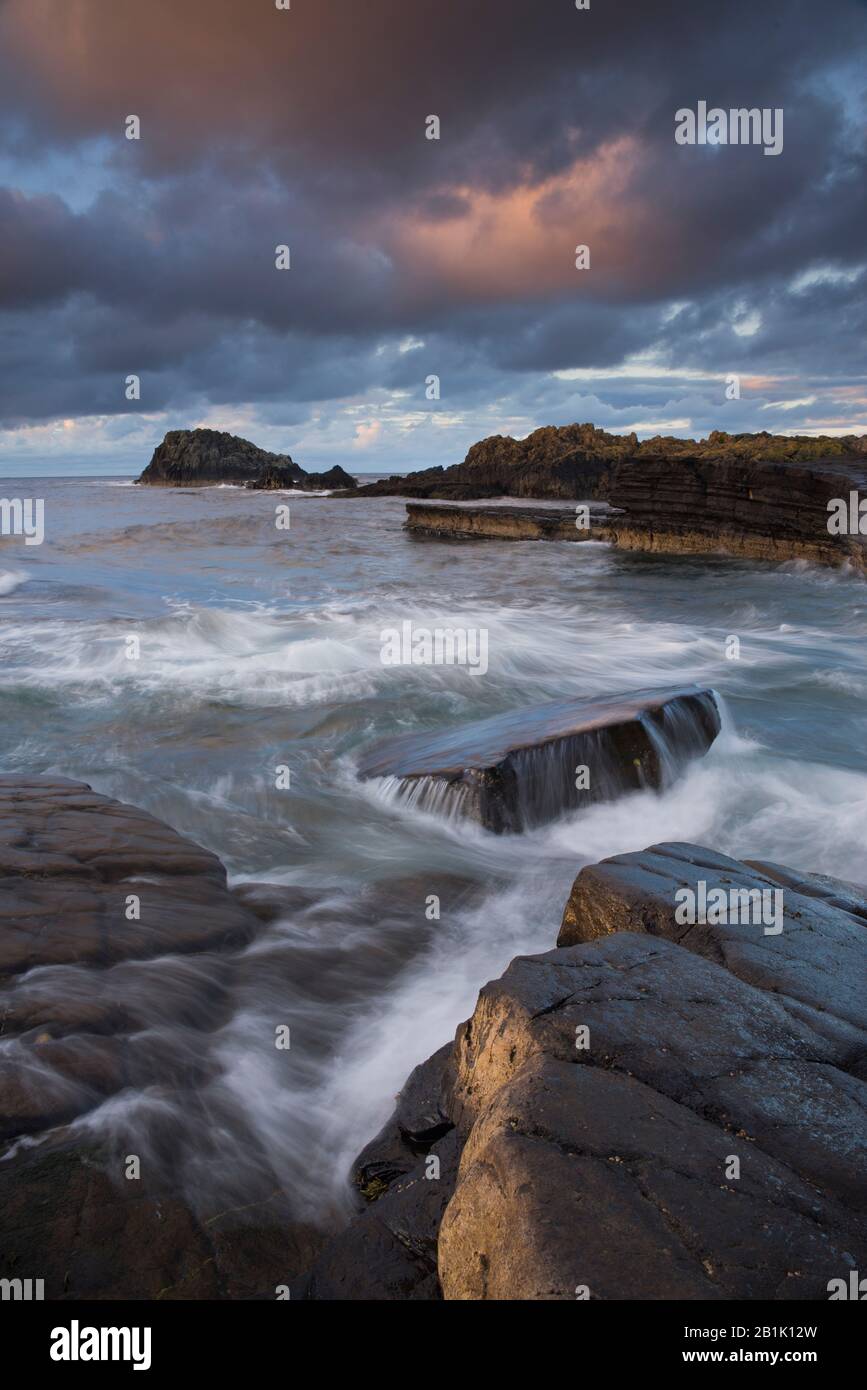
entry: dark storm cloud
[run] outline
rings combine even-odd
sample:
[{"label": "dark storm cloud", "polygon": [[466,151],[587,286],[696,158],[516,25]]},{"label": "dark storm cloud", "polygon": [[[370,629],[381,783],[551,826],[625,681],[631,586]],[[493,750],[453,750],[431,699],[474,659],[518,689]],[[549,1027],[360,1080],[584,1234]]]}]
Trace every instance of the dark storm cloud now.
[{"label": "dark storm cloud", "polygon": [[[31,159],[30,193],[0,187],[0,326],[5,332],[0,417],[4,424],[131,411],[121,388],[126,373],[141,373],[147,410],[196,411],[211,403],[256,402],[293,416],[293,404],[399,390],[417,400],[428,370],[450,380],[450,401],[470,408],[511,393],[520,408],[557,410],[555,396],[522,376],[578,368],[609,370],[632,354],[653,350],[664,362],[796,377],[844,375],[864,342],[864,278],[853,273],[865,256],[864,56],[867,12],[852,0],[766,5],[594,0],[588,13],[563,0],[299,0],[286,12],[240,0],[65,0],[7,0],[0,10],[0,135],[14,164]],[[780,106],[785,112],[785,151],[769,159],[760,149],[676,147],[673,112],[701,99],[720,106]],[[791,293],[793,277],[820,262],[853,274]],[[633,407],[635,389],[608,387],[612,411]],[[592,247],[592,272],[575,272],[574,247],[586,240]],[[142,141],[123,139],[123,121],[132,112],[142,119]],[[274,247],[291,245],[293,271],[274,271]],[[440,141],[424,140],[424,118],[435,112],[443,122]],[[663,390],[648,377],[643,398],[651,412],[662,404]],[[425,341],[423,350],[396,351],[403,335]],[[77,169],[94,196],[77,202]],[[66,160],[68,187],[50,182]]]}]

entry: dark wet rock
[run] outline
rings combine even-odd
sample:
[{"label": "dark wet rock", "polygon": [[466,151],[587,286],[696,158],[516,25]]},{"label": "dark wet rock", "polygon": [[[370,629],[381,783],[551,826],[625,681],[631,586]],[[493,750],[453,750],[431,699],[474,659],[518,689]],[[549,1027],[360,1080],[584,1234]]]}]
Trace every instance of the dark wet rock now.
[{"label": "dark wet rock", "polygon": [[366,1147],[353,1166],[352,1182],[366,1209],[325,1244],[306,1280],[299,1283],[297,1292],[308,1299],[373,1299],[432,1300],[440,1297],[437,1269],[437,1235],[442,1216],[454,1189],[461,1146],[444,1108],[452,1079],[452,1048],[449,1043],[413,1071],[398,1097],[395,1112],[379,1134]]},{"label": "dark wet rock", "polygon": [[444,1210],[454,1191],[459,1146],[454,1131],[449,1131],[443,1138],[430,1144],[429,1156],[440,1160],[438,1176],[427,1176],[428,1160],[420,1160],[410,1172],[396,1177],[386,1193],[378,1198],[369,1210],[352,1221],[345,1231],[328,1242],[317,1258],[308,1277],[297,1284],[297,1294],[303,1298],[319,1300],[375,1300],[426,1301],[441,1298],[437,1269],[437,1237]]},{"label": "dark wet rock", "polygon": [[[361,761],[359,771],[363,779],[378,778],[400,800],[429,811],[464,816],[495,832],[517,832],[549,821],[562,813],[644,787],[663,788],[693,759],[705,753],[721,729],[714,693],[694,687],[616,695],[604,701],[580,699],[558,701],[489,718],[452,730],[400,736],[377,745]],[[589,768],[589,786],[577,787],[576,769]]]},{"label": "dark wet rock", "polygon": [[[859,888],[769,865],[766,883],[792,879],[805,886],[782,934],[762,940],[694,927],[675,940],[665,932],[664,901],[674,887],[692,883],[697,868],[743,882],[762,871],[698,847],[664,846],[584,870],[568,931],[585,930],[588,938],[538,956],[515,959],[501,978],[484,987],[472,1018],[458,1030],[453,1050],[413,1074],[408,1106],[438,1113],[454,1125],[446,1139],[460,1150],[456,1179],[437,1232],[430,1233],[431,1197],[408,1179],[394,1151],[400,1108],[377,1142],[397,1176],[382,1179],[383,1195],[343,1234],[356,1259],[367,1258],[362,1290],[347,1288],[344,1297],[392,1297],[398,1236],[422,1229],[437,1243],[438,1286],[402,1267],[408,1297],[460,1299],[827,1299],[828,1283],[867,1261],[867,1096],[852,1009],[865,1009],[852,990],[853,950],[863,953],[864,901]],[[819,961],[823,980],[806,1003],[804,982]],[[796,968],[799,950],[809,962],[805,972]]]},{"label": "dark wet rock", "polygon": [[[53,778],[0,776],[0,980],[39,966],[91,963],[104,967],[124,960],[238,944],[250,936],[256,922],[226,889],[226,872],[218,859],[145,812],[95,793],[84,784]],[[126,898],[132,893],[140,899],[140,920],[126,918]]]},{"label": "dark wet rock", "polygon": [[[125,1087],[171,1082],[178,1069],[190,1080],[190,1060],[175,1056],[153,1025],[162,1018],[177,1026],[208,1031],[226,1020],[228,951],[250,941],[258,928],[257,918],[227,890],[225,870],[218,859],[145,812],[93,792],[87,785],[57,778],[1,776],[0,781],[0,1030],[4,1044],[0,1057],[0,1138],[9,1140],[72,1120]],[[195,964],[168,975],[146,964],[164,955],[195,958]],[[138,898],[138,920],[127,916],[129,897]]]},{"label": "dark wet rock", "polygon": [[61,1137],[0,1164],[0,1278],[42,1278],[48,1300],[113,1299],[275,1299],[278,1286],[289,1286],[309,1264],[321,1244],[322,1236],[311,1228],[281,1220],[264,1205],[243,1227],[233,1221],[233,1213],[215,1213],[206,1220],[198,1219],[178,1196],[143,1179],[126,1179],[123,1163],[94,1140],[70,1141]]},{"label": "dark wet rock", "polygon": [[306,473],[295,464],[288,465],[270,464],[257,477],[247,482],[248,489],[264,491],[273,490],[301,490],[354,489],[356,485],[355,479],[338,465],[323,473]]},{"label": "dark wet rock", "polygon": [[397,1178],[406,1176],[417,1166],[419,1154],[425,1154],[453,1128],[445,1107],[445,1090],[450,1076],[451,1046],[447,1044],[413,1070],[398,1097],[395,1110],[379,1134],[367,1145],[354,1164],[352,1180],[365,1201],[372,1201]]},{"label": "dark wet rock", "polygon": [[[87,785],[54,777],[3,776],[0,787],[0,1276],[45,1278],[47,1297],[273,1297],[276,1283],[288,1284],[306,1266],[323,1238],[293,1218],[278,1180],[262,1162],[259,1184],[244,1201],[190,1200],[180,1174],[180,1158],[191,1141],[208,1151],[207,1125],[215,1124],[213,1149],[203,1161],[217,1164],[221,1117],[201,1101],[216,1067],[207,1039],[230,1020],[240,951],[260,929],[260,918],[227,888],[225,869],[216,857],[141,810],[94,793]],[[142,1178],[125,1178],[125,1156],[131,1152],[141,1157]],[[116,1119],[98,1121],[92,1113],[105,1104],[116,1107]],[[140,920],[126,918],[128,895],[140,899]],[[139,1127],[131,1098],[148,1113]]]},{"label": "dark wet rock", "polygon": [[243,484],[255,487],[312,490],[328,488],[353,489],[356,481],[338,465],[324,474],[309,474],[287,455],[278,455],[260,448],[249,441],[224,432],[208,429],[169,431],[155,450],[150,462],[136,482],[143,484],[181,487],[212,485],[220,483]]}]

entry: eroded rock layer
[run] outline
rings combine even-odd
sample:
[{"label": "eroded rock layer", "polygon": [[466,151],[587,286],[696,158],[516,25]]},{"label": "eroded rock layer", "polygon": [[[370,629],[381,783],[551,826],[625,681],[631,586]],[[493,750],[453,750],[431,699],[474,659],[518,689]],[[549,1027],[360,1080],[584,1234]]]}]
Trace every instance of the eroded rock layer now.
[{"label": "eroded rock layer", "polygon": [[668,552],[705,553],[720,550],[751,558],[771,560],[805,559],[819,564],[851,563],[862,572],[867,566],[866,537],[859,532],[857,516],[854,534],[833,532],[836,503],[849,503],[850,495],[867,499],[867,460],[844,456],[808,460],[739,457],[731,458],[688,456],[675,459],[649,457],[621,465],[612,473],[608,499],[619,511],[606,521],[606,538],[621,548]]}]

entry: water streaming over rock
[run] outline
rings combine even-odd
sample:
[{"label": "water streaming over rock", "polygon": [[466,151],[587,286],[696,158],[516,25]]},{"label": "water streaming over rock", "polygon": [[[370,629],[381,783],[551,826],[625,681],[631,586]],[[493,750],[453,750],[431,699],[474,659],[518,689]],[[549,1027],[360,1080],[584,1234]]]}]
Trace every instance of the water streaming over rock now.
[{"label": "water streaming over rock", "polygon": [[[665,789],[690,762],[707,751],[720,729],[720,716],[714,692],[698,690],[641,691],[600,701],[563,701],[514,712],[461,728],[400,738],[375,749],[362,760],[362,774],[377,777],[383,796],[407,807],[452,819],[463,816],[495,832],[519,833],[545,824],[562,815],[640,789]],[[382,770],[392,763],[396,771],[383,777]],[[439,762],[443,771],[430,770]]]}]

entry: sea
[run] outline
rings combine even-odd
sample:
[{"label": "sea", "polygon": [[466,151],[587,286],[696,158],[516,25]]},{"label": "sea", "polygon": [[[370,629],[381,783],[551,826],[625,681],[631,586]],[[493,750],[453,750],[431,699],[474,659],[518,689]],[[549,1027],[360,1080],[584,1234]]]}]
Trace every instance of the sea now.
[{"label": "sea", "polygon": [[[172,1160],[182,1182],[203,1206],[257,1192],[275,1176],[300,1219],[327,1224],[347,1207],[350,1161],[385,1121],[410,1070],[449,1040],[473,1009],[479,989],[516,955],[552,949],[572,882],[583,865],[663,841],[682,841],[867,883],[867,590],[861,578],[805,564],[618,552],[603,543],[424,541],[406,534],[402,500],[259,493],[229,486],[173,490],[135,486],[129,478],[2,479],[2,495],[43,499],[46,537],[40,546],[0,537],[0,771],[61,774],[146,809],[222,858],[233,887],[264,885],[277,907],[236,972],[231,1008],[221,1026],[191,1038],[185,1022],[155,1008],[152,1030],[206,1055],[208,1079],[193,1105],[147,1088],[112,1096],[80,1123],[118,1137],[177,1134]],[[713,749],[663,792],[641,791],[561,817],[521,835],[496,835],[465,821],[402,802],[383,785],[358,778],[359,759],[381,738],[443,728],[550,700],[608,695],[689,682],[712,687],[721,697],[725,726]],[[384,662],[383,635],[407,622],[424,629],[463,629],[486,633],[487,668]],[[197,962],[169,955],[149,965],[167,983]],[[288,1054],[273,1046],[278,1024],[292,1029]]]}]

